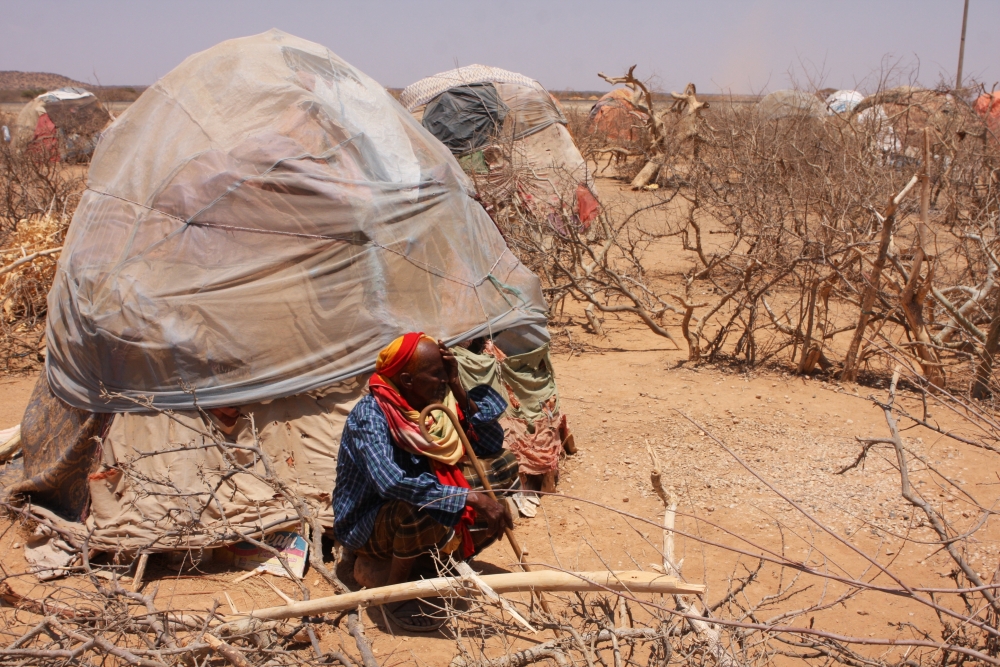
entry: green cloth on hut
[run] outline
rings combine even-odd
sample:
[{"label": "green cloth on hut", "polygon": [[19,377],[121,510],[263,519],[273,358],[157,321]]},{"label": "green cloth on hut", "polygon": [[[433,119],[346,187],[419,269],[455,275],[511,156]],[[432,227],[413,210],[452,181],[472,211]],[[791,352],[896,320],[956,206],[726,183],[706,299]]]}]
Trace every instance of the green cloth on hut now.
[{"label": "green cloth on hut", "polygon": [[[507,416],[524,420],[531,430],[537,419],[547,415],[543,411],[544,404],[554,397],[553,414],[560,412],[554,373],[550,358],[550,345],[546,344],[530,352],[507,357],[502,363],[490,355],[476,354],[462,347],[451,348],[458,362],[460,377],[464,386],[468,388],[483,384],[493,387],[500,395],[508,398]],[[509,399],[511,393],[519,405],[514,405]]]}]

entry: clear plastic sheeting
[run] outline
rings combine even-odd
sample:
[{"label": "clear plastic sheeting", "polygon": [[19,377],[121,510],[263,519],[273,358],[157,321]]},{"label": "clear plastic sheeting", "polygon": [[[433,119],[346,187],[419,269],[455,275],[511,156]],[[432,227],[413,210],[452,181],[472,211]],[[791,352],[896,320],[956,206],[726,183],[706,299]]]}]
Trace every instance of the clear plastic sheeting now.
[{"label": "clear plastic sheeting", "polygon": [[451,153],[420,126],[382,87],[323,47],[275,30],[261,35],[228,41],[192,56],[150,88],[106,131],[91,164],[88,187],[73,218],[49,298],[47,374],[53,393],[75,407],[101,412],[139,410],[148,399],[157,407],[177,409],[247,404],[300,393],[369,371],[379,349],[404,331],[419,330],[450,342],[516,328],[544,333],[546,307],[537,278],[511,254],[487,213],[469,195],[470,185]]},{"label": "clear plastic sheeting", "polygon": [[514,118],[513,138],[517,140],[542,130],[554,124],[566,125],[568,121],[556,103],[553,97],[546,91],[541,91],[516,84],[502,83],[496,83],[501,98],[510,108]]}]

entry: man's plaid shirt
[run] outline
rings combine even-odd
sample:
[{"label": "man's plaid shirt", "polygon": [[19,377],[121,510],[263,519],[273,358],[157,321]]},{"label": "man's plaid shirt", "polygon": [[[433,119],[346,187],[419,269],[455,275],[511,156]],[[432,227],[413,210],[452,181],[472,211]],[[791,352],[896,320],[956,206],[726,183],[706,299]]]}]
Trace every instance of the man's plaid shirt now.
[{"label": "man's plaid shirt", "polygon": [[[367,395],[358,402],[349,415],[342,434],[338,459],[336,484],[333,492],[334,530],[336,538],[349,549],[358,549],[366,543],[372,531],[378,511],[387,500],[397,499],[426,510],[433,519],[446,526],[456,526],[466,503],[467,489],[440,484],[431,469],[427,458],[412,454],[393,444],[385,416],[372,395]],[[468,419],[479,440],[471,442],[475,452],[482,456],[493,456],[503,448],[504,433],[497,421],[507,407],[505,400],[488,385],[479,385],[467,393],[479,410]]]}]

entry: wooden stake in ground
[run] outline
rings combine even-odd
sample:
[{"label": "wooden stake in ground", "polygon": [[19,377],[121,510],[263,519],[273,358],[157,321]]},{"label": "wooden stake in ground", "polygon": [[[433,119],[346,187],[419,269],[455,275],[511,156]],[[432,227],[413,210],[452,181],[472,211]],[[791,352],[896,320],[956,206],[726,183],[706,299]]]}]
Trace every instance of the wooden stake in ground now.
[{"label": "wooden stake in ground", "polygon": [[141,588],[146,568],[148,563],[149,557],[149,553],[143,553],[139,556],[133,580],[132,590],[136,592]]},{"label": "wooden stake in ground", "polygon": [[[433,442],[425,427],[426,419],[430,412],[437,410],[443,411],[451,421],[462,442],[465,452],[477,473],[484,488],[490,497],[496,502],[497,498],[490,484],[484,469],[473,449],[455,413],[441,403],[427,405],[421,412],[418,421],[422,436],[429,442]],[[504,527],[504,532],[522,569],[527,572],[532,569],[524,562],[523,551],[511,528]],[[552,614],[547,601],[539,595],[539,602],[546,613]]]},{"label": "wooden stake in ground", "polygon": [[924,128],[923,166],[920,174],[921,188],[921,218],[917,228],[916,248],[912,260],[909,279],[900,295],[900,305],[916,344],[914,350],[921,366],[924,376],[933,387],[945,388],[945,377],[938,356],[923,318],[923,305],[931,288],[934,270],[932,257],[926,280],[922,282],[920,274],[926,254],[929,214],[930,188],[929,165],[931,157],[929,128]]},{"label": "wooden stake in ground", "polygon": [[918,181],[919,177],[915,174],[901,191],[890,201],[885,213],[878,253],[872,268],[871,276],[864,289],[858,324],[844,360],[844,366],[841,372],[841,379],[845,381],[856,381],[858,369],[859,352],[878,292],[881,279],[881,275],[886,263],[888,250],[892,236],[895,214],[899,204],[903,198]]},{"label": "wooden stake in ground", "polygon": [[[667,574],[673,574],[680,578],[681,563],[674,561],[674,527],[677,505],[677,497],[664,487],[658,459],[647,441],[646,446],[652,461],[651,482],[655,491],[664,503],[665,509],[663,528],[663,568]],[[700,641],[704,643],[719,667],[740,667],[740,663],[723,647],[717,627],[708,622],[694,617],[702,615],[683,594],[675,593],[673,597],[678,610],[685,614],[687,622]]]}]

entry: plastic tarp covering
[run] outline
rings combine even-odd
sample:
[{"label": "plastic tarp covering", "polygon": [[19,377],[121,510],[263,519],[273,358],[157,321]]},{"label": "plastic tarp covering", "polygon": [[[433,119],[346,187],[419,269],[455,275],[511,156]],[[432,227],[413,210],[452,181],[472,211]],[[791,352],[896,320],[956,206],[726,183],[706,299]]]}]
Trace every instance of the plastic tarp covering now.
[{"label": "plastic tarp covering", "polygon": [[501,83],[496,84],[501,98],[511,110],[514,122],[512,131],[514,139],[519,139],[544,129],[555,123],[566,125],[567,120],[551,95],[546,91],[515,84]]},{"label": "plastic tarp covering", "polygon": [[402,105],[412,112],[418,108],[425,105],[443,92],[457,86],[488,82],[497,83],[512,83],[528,87],[544,90],[540,83],[526,76],[500,68],[475,64],[443,72],[423,79],[408,86],[401,92],[399,100]]},{"label": "plastic tarp covering", "polygon": [[566,118],[548,92],[542,89],[515,84],[498,82],[457,86],[442,93],[426,105],[421,116],[422,125],[457,155],[463,155],[478,149],[496,140],[499,135],[517,141],[557,123],[566,125]]},{"label": "plastic tarp covering", "polygon": [[496,87],[491,82],[456,87],[444,92],[427,105],[422,118],[422,125],[456,155],[461,155],[478,149],[492,142],[502,126],[510,108],[500,100]]},{"label": "plastic tarp covering", "polygon": [[544,332],[546,308],[538,279],[510,252],[489,216],[470,195],[471,185],[452,155],[378,84],[322,46],[277,31],[229,41],[192,56],[150,88],[106,131],[90,167],[88,187],[71,223],[48,302],[46,370],[53,393],[75,407],[101,412],[142,410],[141,400],[169,409],[242,405],[309,391],[371,370],[377,351],[404,331],[419,330],[450,342],[520,327]]},{"label": "plastic tarp covering", "polygon": [[850,113],[859,104],[864,100],[864,95],[856,90],[839,90],[829,95],[825,101],[828,115],[841,114]]},{"label": "plastic tarp covering", "polygon": [[[546,209],[560,210],[564,207],[579,212],[579,201],[585,192],[592,197],[589,186],[593,179],[587,165],[572,139],[567,128],[561,124],[553,124],[518,141],[518,154],[515,158],[530,169],[534,177],[527,185],[523,194],[528,200],[529,206],[543,205],[536,213]],[[583,221],[589,223],[593,216]]]},{"label": "plastic tarp covering", "polygon": [[89,97],[95,97],[92,93],[82,88],[76,87],[65,87],[56,90],[50,91],[40,96],[45,102],[71,100],[77,100]]}]

